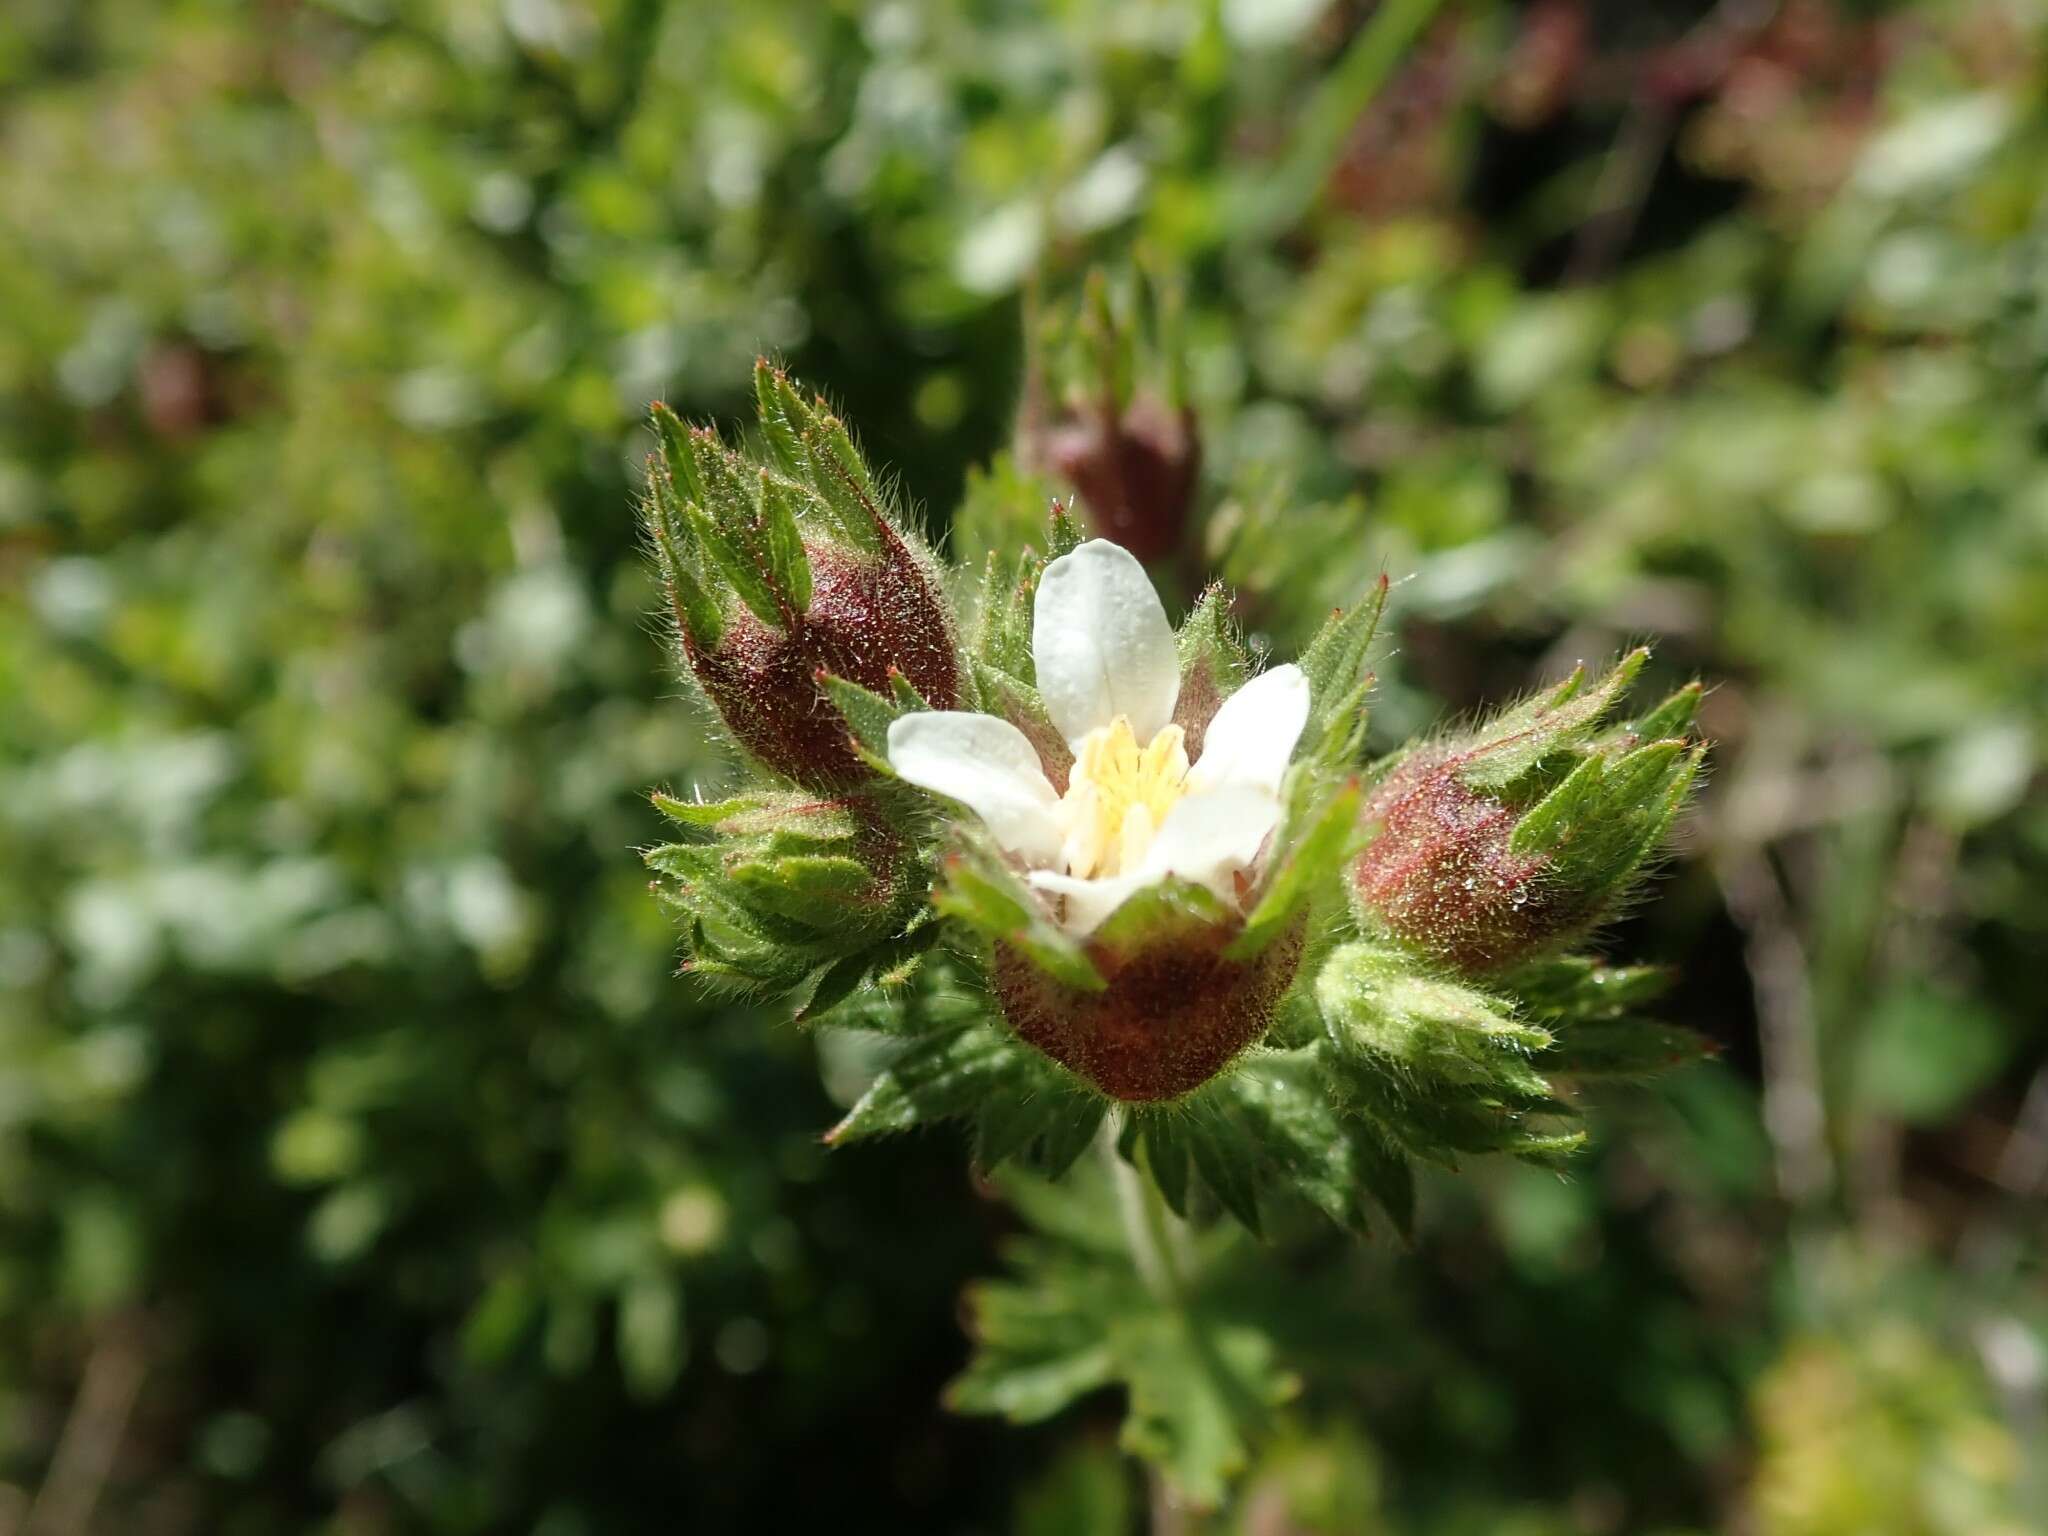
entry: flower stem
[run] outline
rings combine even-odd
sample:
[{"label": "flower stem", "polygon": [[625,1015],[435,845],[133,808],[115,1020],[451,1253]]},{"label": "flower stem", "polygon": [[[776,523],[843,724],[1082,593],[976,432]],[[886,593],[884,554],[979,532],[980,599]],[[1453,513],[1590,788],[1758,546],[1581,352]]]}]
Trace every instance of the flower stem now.
[{"label": "flower stem", "polygon": [[1155,1300],[1179,1310],[1185,1297],[1185,1280],[1168,1224],[1172,1218],[1152,1181],[1116,1150],[1123,1122],[1121,1111],[1112,1111],[1105,1119],[1096,1145],[1112,1180],[1126,1243],[1134,1266]]},{"label": "flower stem", "polygon": [[[1172,1309],[1192,1328],[1194,1315],[1186,1306],[1191,1258],[1184,1229],[1168,1208],[1150,1177],[1119,1154],[1117,1147],[1123,1121],[1122,1111],[1112,1111],[1106,1118],[1096,1146],[1112,1181],[1126,1243],[1134,1266],[1153,1298],[1163,1307]],[[1196,1536],[1209,1524],[1204,1514],[1187,1506],[1155,1467],[1146,1467],[1151,1536]]]}]

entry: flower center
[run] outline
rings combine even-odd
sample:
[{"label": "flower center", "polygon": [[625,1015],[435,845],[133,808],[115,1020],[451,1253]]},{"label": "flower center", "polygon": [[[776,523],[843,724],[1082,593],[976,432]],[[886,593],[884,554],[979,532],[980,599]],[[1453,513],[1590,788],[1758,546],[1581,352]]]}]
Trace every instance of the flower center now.
[{"label": "flower center", "polygon": [[1109,725],[1090,732],[1080,741],[1061,808],[1065,834],[1063,851],[1068,873],[1079,878],[1125,874],[1140,865],[1169,809],[1184,796],[1189,765],[1182,727],[1168,723],[1141,750],[1127,716],[1119,715]]}]

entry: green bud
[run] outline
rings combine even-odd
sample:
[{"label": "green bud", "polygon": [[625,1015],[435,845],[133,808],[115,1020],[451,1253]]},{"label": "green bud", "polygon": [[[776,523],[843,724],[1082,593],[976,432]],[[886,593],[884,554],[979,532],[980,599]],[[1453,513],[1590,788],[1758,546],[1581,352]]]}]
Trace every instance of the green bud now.
[{"label": "green bud", "polygon": [[[927,868],[875,807],[861,797],[819,799],[788,793],[755,793],[709,804],[657,794],[653,802],[677,829],[679,841],[650,850],[646,862],[665,879],[656,889],[684,928],[685,971],[762,990],[787,990],[825,966],[850,985],[867,971],[901,963],[923,945],[915,937],[929,877]],[[813,1011],[825,1000],[814,995]]]},{"label": "green bud", "polygon": [[[1368,798],[1361,819],[1368,842],[1351,867],[1351,896],[1361,925],[1461,974],[1494,974],[1567,946],[1609,917],[1659,848],[1698,776],[1704,748],[1678,738],[1645,740],[1640,728],[1601,729],[1644,657],[1638,651],[1589,688],[1582,673],[1461,739],[1422,747],[1395,765]],[[1639,722],[1653,730],[1685,729],[1698,702],[1697,687],[1678,692]]]}]

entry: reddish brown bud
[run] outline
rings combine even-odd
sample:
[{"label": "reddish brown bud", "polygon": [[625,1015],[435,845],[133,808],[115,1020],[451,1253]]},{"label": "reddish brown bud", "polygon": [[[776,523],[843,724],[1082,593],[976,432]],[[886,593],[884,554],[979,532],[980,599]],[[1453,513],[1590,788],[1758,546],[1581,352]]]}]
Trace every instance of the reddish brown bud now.
[{"label": "reddish brown bud", "polygon": [[1292,980],[1300,958],[1303,938],[1298,928],[1249,960],[1226,959],[1222,951],[1239,930],[1229,925],[1179,925],[1119,950],[1098,942],[1088,944],[1088,955],[1108,984],[1102,992],[1085,992],[1060,983],[1008,945],[996,944],[991,979],[1006,1019],[1021,1038],[1117,1100],[1138,1103],[1176,1099],[1203,1085],[1267,1032],[1276,1005]]},{"label": "reddish brown bud", "polygon": [[806,543],[812,586],[807,612],[791,616],[786,627],[770,626],[744,607],[731,617],[715,648],[701,649],[682,628],[686,659],[738,741],[773,769],[819,793],[836,793],[872,778],[872,771],[855,753],[845,721],[816,683],[819,672],[829,672],[887,696],[892,669],[901,673],[935,709],[952,709],[959,698],[958,664],[949,612],[932,576],[908,549],[892,540],[893,547],[878,558],[823,544]]},{"label": "reddish brown bud", "polygon": [[1045,439],[1045,454],[1052,467],[1074,485],[1090,516],[1094,532],[1148,562],[1165,558],[1179,547],[1191,512],[1198,478],[1201,451],[1192,410],[1174,410],[1153,396],[1139,395],[1117,416],[1089,404],[1053,425]]},{"label": "reddish brown bud", "polygon": [[1481,975],[1507,968],[1583,928],[1595,915],[1595,901],[1547,876],[1548,858],[1514,854],[1510,845],[1519,815],[1501,800],[1468,787],[1457,774],[1466,757],[1448,752],[1423,752],[1407,760],[1370,795],[1360,817],[1373,838],[1351,866],[1352,893],[1361,911],[1408,947],[1465,974]]}]

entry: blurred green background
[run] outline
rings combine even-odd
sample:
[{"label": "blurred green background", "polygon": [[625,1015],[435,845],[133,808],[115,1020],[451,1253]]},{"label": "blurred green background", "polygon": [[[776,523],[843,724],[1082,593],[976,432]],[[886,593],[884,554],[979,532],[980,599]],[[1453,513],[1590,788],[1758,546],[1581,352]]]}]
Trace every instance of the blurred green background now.
[{"label": "blurred green background", "polygon": [[1283,652],[1384,568],[1402,580],[1375,726],[1384,744],[1644,637],[1666,682],[1705,676],[1716,776],[1665,880],[1612,948],[1683,968],[1674,1011],[1723,1045],[1721,1061],[1604,1103],[1575,1178],[1489,1165],[1428,1185],[1416,1248],[1301,1239],[1269,1271],[1332,1307],[1329,1354],[1220,1527],[1248,1532],[2001,1536],[2048,1531],[2048,798],[2048,4],[1845,0],[1130,0],[1122,5],[754,0],[8,0],[0,15],[0,1534],[891,1530],[1105,1536],[1143,1523],[1143,1491],[1113,1454],[1114,1403],[1024,1434],[944,1413],[937,1396],[965,1356],[956,1303],[1013,1222],[943,1136],[827,1156],[817,1140],[850,1071],[773,1013],[707,1003],[683,984],[633,850],[657,835],[643,791],[727,773],[665,665],[630,508],[651,397],[732,425],[764,350],[832,394],[937,530],[1016,420],[1029,287],[1054,300],[1139,246],[1184,281],[1207,482],[1186,568],[1233,581],[1247,622]]}]

